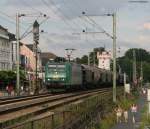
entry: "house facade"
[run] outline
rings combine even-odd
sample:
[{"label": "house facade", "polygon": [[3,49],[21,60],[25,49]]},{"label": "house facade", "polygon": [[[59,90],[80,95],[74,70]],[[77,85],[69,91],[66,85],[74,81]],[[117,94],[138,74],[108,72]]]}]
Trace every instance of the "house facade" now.
[{"label": "house facade", "polygon": [[[35,75],[36,65],[35,61],[36,62],[35,52],[32,50],[34,50],[33,47],[35,47],[31,44],[25,44],[21,43],[20,48],[20,64],[23,69],[24,67],[24,69],[28,76],[28,79],[33,80],[35,79]],[[37,69],[38,73],[40,73],[42,69],[41,59],[40,54],[42,52],[38,52],[37,61]]]},{"label": "house facade", "polygon": [[0,70],[12,70],[12,43],[11,39],[10,34],[7,29],[1,26],[0,27]]}]

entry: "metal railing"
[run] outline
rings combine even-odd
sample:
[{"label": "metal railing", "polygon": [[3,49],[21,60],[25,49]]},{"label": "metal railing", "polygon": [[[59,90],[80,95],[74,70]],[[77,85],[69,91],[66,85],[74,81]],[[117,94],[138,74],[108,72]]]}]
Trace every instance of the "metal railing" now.
[{"label": "metal railing", "polygon": [[[100,95],[93,96],[87,99],[85,98],[81,101],[75,102],[69,105],[63,106],[64,107],[60,110],[51,112],[47,112],[38,116],[35,116],[34,118],[26,120],[26,121],[18,123],[19,124],[12,125],[13,123],[10,124],[10,123],[6,125],[7,124],[2,124],[0,125],[0,129],[67,129],[72,128],[72,125],[74,125],[77,123],[82,123],[83,125],[84,118],[85,120],[87,116],[91,116],[91,113],[93,116],[93,113],[90,112],[95,110],[97,107],[97,105],[103,105],[102,102],[103,98],[107,99],[104,96],[109,96],[107,97],[111,96],[109,94],[111,93],[106,93],[108,94],[104,94],[103,93],[103,97],[99,94]],[[11,125],[13,126],[8,126]]]}]

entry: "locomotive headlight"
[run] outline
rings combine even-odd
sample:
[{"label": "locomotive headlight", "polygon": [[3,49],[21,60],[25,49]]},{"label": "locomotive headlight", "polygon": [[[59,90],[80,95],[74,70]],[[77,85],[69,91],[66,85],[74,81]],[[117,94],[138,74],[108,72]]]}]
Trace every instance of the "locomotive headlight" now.
[{"label": "locomotive headlight", "polygon": [[49,77],[48,80],[49,81],[50,81]]}]

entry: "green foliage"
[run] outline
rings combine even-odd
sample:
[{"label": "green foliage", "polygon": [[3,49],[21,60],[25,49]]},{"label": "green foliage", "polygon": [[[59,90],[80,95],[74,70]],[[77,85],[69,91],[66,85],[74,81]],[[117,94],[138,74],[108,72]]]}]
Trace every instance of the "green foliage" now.
[{"label": "green foliage", "polygon": [[16,74],[12,71],[0,71],[0,80],[4,81],[8,81],[6,82],[14,80],[16,78]]},{"label": "green foliage", "polygon": [[112,111],[106,115],[104,119],[101,120],[99,125],[101,126],[96,129],[108,129],[112,128],[113,124],[114,126],[116,122],[116,115],[114,110],[118,105],[124,110],[129,110],[131,105],[137,101],[137,100],[136,96],[132,95],[128,95],[126,99],[124,99],[124,98],[121,94],[117,97],[119,97],[118,100],[118,102],[113,104],[112,109]]},{"label": "green foliage", "polygon": [[[6,84],[11,83],[16,81],[16,73],[13,71],[0,71],[0,78],[1,82],[2,82]],[[23,80],[25,79],[25,76],[24,71],[20,70],[20,79]]]},{"label": "green foliage", "polygon": [[53,60],[56,62],[65,62],[67,60],[63,57],[57,57]]},{"label": "green foliage", "polygon": [[110,127],[112,127],[114,125],[115,121],[115,114],[113,113],[109,114],[108,114],[106,118],[102,120],[101,119],[101,123],[99,129],[110,129]]},{"label": "green foliage", "polygon": [[[98,64],[97,53],[98,52],[102,53],[105,49],[106,48],[100,47],[98,48],[94,48],[92,52],[91,51],[89,55],[90,59],[90,64],[94,64],[95,61],[95,64]],[[88,55],[84,55],[80,58],[76,58],[76,62],[82,64],[88,64]]]},{"label": "green foliage", "polygon": [[86,64],[87,66],[88,62],[88,56],[87,55],[83,55],[82,58],[76,58],[76,62],[80,64]]},{"label": "green foliage", "polygon": [[148,114],[147,116],[147,111],[148,109],[146,104],[145,106],[141,112],[142,114],[142,121],[139,129],[144,129],[144,127],[150,125],[150,116]]},{"label": "green foliage", "polygon": [[129,77],[129,80],[132,81],[133,69],[133,49],[135,52],[136,60],[137,74],[137,78],[139,79],[141,75],[140,72],[141,74],[141,61],[143,65],[143,72],[144,80],[145,82],[149,80],[150,80],[150,53],[145,50],[140,48],[141,49],[136,48],[132,48],[132,49],[127,50],[125,54],[126,55],[117,59],[119,64],[121,67],[122,71],[126,73]]},{"label": "green foliage", "polygon": [[150,58],[150,53],[143,49],[139,48],[140,49],[136,48],[132,48],[132,49],[127,50],[125,54],[125,58],[126,57],[130,59],[133,59],[133,50],[135,50],[136,59],[139,63],[139,61],[143,61],[150,62],[149,56]]}]

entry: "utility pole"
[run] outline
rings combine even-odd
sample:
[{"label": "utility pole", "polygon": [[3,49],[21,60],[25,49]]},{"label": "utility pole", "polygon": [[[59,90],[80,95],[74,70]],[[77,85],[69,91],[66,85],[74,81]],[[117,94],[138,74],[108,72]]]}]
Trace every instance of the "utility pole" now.
[{"label": "utility pole", "polygon": [[37,64],[38,58],[38,47],[37,46],[39,42],[39,24],[36,20],[33,25],[33,37],[34,45],[35,59],[35,78],[36,76],[35,83],[35,94],[39,94],[38,78]]},{"label": "utility pole", "polygon": [[[104,33],[105,34],[112,39],[113,39],[113,102],[116,102],[116,12],[112,13],[114,14],[105,14],[100,16],[112,16],[113,18],[113,36],[108,33],[104,30],[102,31],[104,32],[98,32],[100,33]],[[88,16],[84,14],[86,13],[84,12],[82,12],[83,15]],[[85,32],[85,31],[86,30],[82,31]]]},{"label": "utility pole", "polygon": [[125,89],[126,83],[126,73],[124,71],[124,98],[126,98],[126,93]]},{"label": "utility pole", "polygon": [[133,83],[135,87],[137,85],[137,81],[136,70],[136,54],[134,48],[133,51]]},{"label": "utility pole", "polygon": [[141,87],[142,87],[143,81],[143,64],[141,60],[141,66],[140,77],[141,75],[140,79],[141,83]]},{"label": "utility pole", "polygon": [[95,66],[95,51],[93,51],[93,66]]},{"label": "utility pole", "polygon": [[90,51],[88,54],[88,66],[90,66]]},{"label": "utility pole", "polygon": [[17,54],[16,52],[17,56],[17,63],[16,61],[17,69],[17,73],[16,86],[17,94],[19,97],[20,93],[20,68],[19,70],[20,62],[20,45],[19,44],[20,40],[19,35],[20,37],[19,32],[19,18],[20,16],[17,12],[16,17],[16,36],[17,50]]},{"label": "utility pole", "polygon": [[116,13],[114,13],[112,14],[113,20],[113,102],[116,102]]}]

